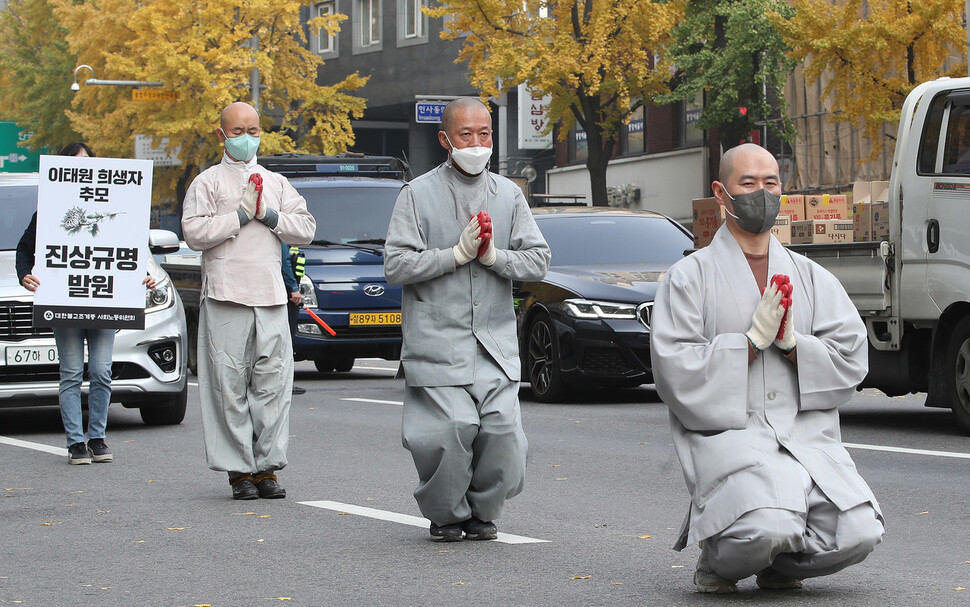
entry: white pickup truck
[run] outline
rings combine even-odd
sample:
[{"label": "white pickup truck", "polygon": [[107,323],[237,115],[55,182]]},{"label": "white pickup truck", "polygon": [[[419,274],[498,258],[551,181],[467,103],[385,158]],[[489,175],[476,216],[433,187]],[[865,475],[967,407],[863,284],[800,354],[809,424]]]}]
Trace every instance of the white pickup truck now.
[{"label": "white pickup truck", "polygon": [[889,395],[927,392],[926,406],[951,408],[963,430],[970,434],[970,151],[970,89],[970,78],[943,78],[918,85],[908,96],[903,104],[889,184],[890,237],[885,241],[836,244],[789,245],[791,249],[811,258],[838,276],[866,323],[870,342],[869,373],[862,386],[877,388]]}]

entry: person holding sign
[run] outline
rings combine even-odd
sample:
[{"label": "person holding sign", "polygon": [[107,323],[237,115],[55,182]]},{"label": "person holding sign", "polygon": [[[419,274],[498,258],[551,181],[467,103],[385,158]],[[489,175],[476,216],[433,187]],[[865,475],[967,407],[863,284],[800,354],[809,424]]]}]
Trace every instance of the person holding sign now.
[{"label": "person holding sign", "polygon": [[286,306],[288,296],[281,270],[281,243],[309,244],[317,226],[302,197],[285,178],[258,165],[255,158],[260,141],[259,114],[247,103],[237,102],[225,107],[216,134],[225,147],[222,161],[198,175],[188,189],[183,204],[182,232],[189,247],[202,252],[202,297],[199,322],[198,369],[206,459],[210,469],[227,472],[234,499],[285,498],[285,492],[275,473],[286,465],[293,372],[293,355]]},{"label": "person holding sign", "polygon": [[[53,328],[58,353],[60,378],[59,401],[61,416],[67,439],[69,463],[74,465],[113,461],[113,455],[105,441],[108,408],[110,404],[112,359],[115,329],[58,326]],[[35,212],[18,244],[16,255],[16,269],[22,286],[33,293],[41,286],[40,280],[33,273],[35,259],[37,214]],[[81,387],[83,379],[85,342],[87,342],[89,387],[88,404],[89,415],[85,442],[81,401]],[[84,142],[71,143],[60,151],[60,156],[95,157],[92,151]],[[147,276],[143,283],[150,289],[154,289],[156,284],[154,278]]]}]

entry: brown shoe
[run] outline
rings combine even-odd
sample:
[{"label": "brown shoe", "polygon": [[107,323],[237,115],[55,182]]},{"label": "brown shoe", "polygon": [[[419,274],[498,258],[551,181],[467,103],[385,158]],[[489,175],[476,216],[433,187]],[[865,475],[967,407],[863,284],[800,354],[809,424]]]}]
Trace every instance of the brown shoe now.
[{"label": "brown shoe", "polygon": [[278,480],[275,474],[269,473],[261,473],[256,475],[254,479],[259,498],[268,499],[281,499],[286,497],[286,491],[278,484]]}]

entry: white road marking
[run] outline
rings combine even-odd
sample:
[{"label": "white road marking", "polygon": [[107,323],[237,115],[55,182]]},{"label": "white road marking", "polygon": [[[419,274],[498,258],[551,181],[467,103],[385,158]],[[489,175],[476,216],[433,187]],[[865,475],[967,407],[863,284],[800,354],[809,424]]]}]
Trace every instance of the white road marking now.
[{"label": "white road marking", "polygon": [[847,448],[852,448],[866,450],[880,451],[919,455],[927,455],[939,457],[944,457],[970,459],[970,453],[964,453],[926,450],[884,446],[849,443],[842,443]]},{"label": "white road marking", "polygon": [[403,406],[403,402],[395,401],[381,400],[349,397],[347,398],[341,398],[340,400],[346,401],[363,402],[367,403],[384,404]]},{"label": "white road marking", "polygon": [[[297,503],[309,506],[357,515],[380,520],[418,527],[427,530],[430,524],[428,519],[420,517],[337,502],[325,500],[321,501],[305,501]],[[545,543],[550,541],[499,532],[495,541],[510,544]]]},{"label": "white road marking", "polygon": [[26,448],[61,456],[68,456],[67,448],[55,447],[39,443],[32,442],[1,436],[0,437],[0,443],[18,447]]}]

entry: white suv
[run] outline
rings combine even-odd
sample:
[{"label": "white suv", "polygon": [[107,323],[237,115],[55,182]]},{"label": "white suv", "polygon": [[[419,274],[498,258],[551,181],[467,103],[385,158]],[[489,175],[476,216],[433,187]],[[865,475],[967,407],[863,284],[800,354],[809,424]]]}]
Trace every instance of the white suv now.
[{"label": "white suv", "polygon": [[[19,284],[15,266],[16,246],[36,207],[38,181],[37,174],[0,174],[0,317],[0,408],[58,404],[59,372],[57,362],[38,361],[24,353],[55,352],[53,334],[50,328],[34,327],[32,321],[33,294]],[[142,419],[149,424],[179,424],[184,419],[187,395],[186,364],[186,325],[183,305],[166,272],[149,256],[149,271],[157,280],[156,290],[146,292],[145,330],[118,330],[114,341],[111,402],[139,408]],[[168,231],[151,229],[149,246],[153,254],[177,251],[179,244],[177,236]],[[85,399],[89,385],[86,380],[81,387]]]}]

